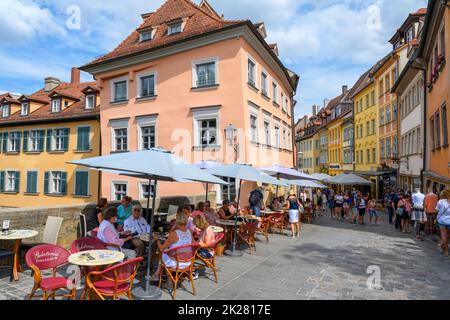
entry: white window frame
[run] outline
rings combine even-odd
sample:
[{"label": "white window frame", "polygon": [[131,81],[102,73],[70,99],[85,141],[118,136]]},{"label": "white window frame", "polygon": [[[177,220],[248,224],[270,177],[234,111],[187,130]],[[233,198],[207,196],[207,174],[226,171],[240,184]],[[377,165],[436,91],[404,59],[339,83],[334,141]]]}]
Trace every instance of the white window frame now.
[{"label": "white window frame", "polygon": [[[269,78],[269,74],[265,69],[261,69],[261,93],[263,94],[270,99],[270,90],[269,85],[270,83]],[[265,82],[263,87],[263,73],[266,77]],[[265,92],[262,91],[264,90],[263,88],[265,85]]]},{"label": "white window frame", "polygon": [[[143,30],[139,32],[139,42],[144,42],[153,40],[156,33],[157,28],[150,28]],[[148,33],[146,32],[150,32],[150,38],[148,39],[144,39],[143,36],[144,33]]]},{"label": "white window frame", "polygon": [[[15,192],[15,173],[18,172],[19,172],[19,170],[13,169],[7,169],[6,171],[5,169],[4,184],[4,188],[5,192]],[[9,185],[9,180],[11,180],[11,178],[9,176],[10,173],[14,174],[13,178],[12,179],[12,185]]]},{"label": "white window frame", "polygon": [[63,139],[61,139],[61,148],[57,148],[57,135],[56,137],[57,131],[62,130],[60,131],[64,132],[63,130],[68,128],[59,127],[57,128],[53,128],[51,140],[51,151],[62,151],[64,150]]},{"label": "white window frame", "polygon": [[[249,130],[250,128],[249,136],[250,142],[255,143],[259,143],[259,121],[260,117],[259,113],[259,109],[258,109],[249,103]],[[255,120],[256,126],[256,133],[255,131],[256,137],[256,142],[253,138],[253,133],[251,125],[251,119],[252,117],[256,118],[256,122]]]},{"label": "white window frame", "polygon": [[[87,170],[75,170],[73,175],[74,181],[74,195],[83,197],[84,196],[89,196],[91,194],[90,191],[90,172]],[[76,195],[77,186],[76,183],[77,183],[76,174],[78,172],[83,172],[88,174],[87,179],[87,195]]]},{"label": "white window frame", "polygon": [[[113,103],[118,103],[123,102],[129,100],[129,80],[128,76],[124,76],[116,78],[110,80],[111,101]],[[123,100],[115,100],[115,84],[119,82],[123,82],[124,80],[126,83],[126,98]]]},{"label": "white window frame", "polygon": [[[167,26],[167,34],[170,35],[182,33],[184,30],[185,23],[182,21],[176,21],[178,22],[169,23]],[[175,26],[177,26],[180,25],[180,31],[174,32],[173,32],[172,28]]]},{"label": "white window frame", "polygon": [[49,172],[49,177],[48,181],[49,185],[48,184],[49,194],[62,194],[61,190],[59,191],[56,190],[55,178],[55,174],[58,173],[60,174],[59,179],[59,189],[61,189],[62,185],[62,175],[63,171],[61,170],[55,170]]},{"label": "white window frame", "polygon": [[[281,129],[281,125],[279,122],[275,122],[274,125],[274,147],[280,149],[281,147],[281,136],[282,132]],[[278,132],[278,136],[277,138],[277,134]]]},{"label": "white window frame", "polygon": [[61,112],[62,106],[62,100],[59,96],[58,98],[52,98],[51,101],[51,112],[53,113],[57,113]]},{"label": "white window frame", "polygon": [[[90,110],[95,109],[96,95],[95,93],[87,93],[85,96],[85,109]],[[89,104],[90,98],[92,98],[92,105]]]},{"label": "white window frame", "polygon": [[[158,71],[154,70],[152,71],[151,71],[140,73],[136,75],[136,91],[137,89],[136,96],[138,98],[150,98],[156,96],[157,96],[157,72]],[[145,77],[150,77],[148,76],[153,76],[154,78],[154,93],[153,95],[143,96],[141,94],[142,86],[141,79]]]},{"label": "white window frame", "polygon": [[212,145],[208,147],[220,147],[220,143],[222,140],[221,136],[220,123],[220,107],[210,107],[208,108],[202,108],[192,111],[193,115],[194,142],[194,147],[203,148],[201,141],[201,137],[199,133],[200,128],[199,121],[214,119],[216,119],[217,128],[216,139],[216,145]]},{"label": "white window frame", "polygon": [[[32,133],[34,133],[38,134],[42,129],[33,129],[29,131],[28,142],[28,152],[38,152],[39,150],[39,135],[37,135],[36,140],[36,148],[33,148],[33,140]],[[44,138],[45,139],[46,139],[45,135]]]},{"label": "white window frame", "polygon": [[[148,181],[139,181],[138,184],[139,196],[139,200],[144,200],[148,198],[146,197],[145,196],[143,190],[143,186],[147,186],[149,185]],[[150,185],[154,187],[155,189],[153,181]],[[154,192],[156,191],[154,188]],[[149,195],[152,196],[152,194]]]},{"label": "white window frame", "polygon": [[19,144],[13,151],[13,145],[12,141],[16,141],[17,139],[18,138],[12,139],[12,134],[19,134],[22,132],[18,131],[12,131],[8,133],[7,148],[7,152],[19,152],[21,148],[21,140],[23,139],[19,139]]},{"label": "white window frame", "polygon": [[[272,82],[272,98],[273,102],[279,105],[279,96],[278,98],[279,92],[279,86],[277,81],[273,79]],[[275,89],[274,87],[275,84]]]},{"label": "white window frame", "polygon": [[23,192],[27,193],[28,179],[28,173],[31,172],[35,172],[37,173],[36,190],[36,194],[39,193],[39,170],[37,169],[31,169],[26,171],[26,178],[25,191]]},{"label": "white window frame", "polygon": [[2,107],[2,117],[4,118],[8,118],[10,115],[10,105],[8,104],[3,104]]},{"label": "white window frame", "polygon": [[29,112],[29,103],[27,102],[22,102],[21,105],[21,116],[28,116]]},{"label": "white window frame", "polygon": [[143,147],[142,128],[147,127],[153,126],[155,129],[155,147],[158,146],[157,124],[157,118],[159,118],[155,115],[151,115],[151,116],[140,117],[136,118],[137,137],[138,141],[137,140],[138,150],[140,151],[144,150]]},{"label": "white window frame", "polygon": [[127,194],[129,191],[129,186],[128,181],[113,180],[112,182],[111,180],[111,197],[109,198],[113,199],[114,202],[116,198],[116,190],[115,186],[118,184],[124,185],[126,186],[126,190],[124,194],[122,195],[127,195]]},{"label": "white window frame", "polygon": [[[272,144],[272,134],[271,121],[271,117],[268,115],[264,114],[263,119],[263,124],[264,138],[264,142],[266,146],[271,146]],[[265,124],[268,124],[268,134],[266,133],[266,129]],[[267,140],[269,141],[266,141]]]},{"label": "white window frame", "polygon": [[[255,88],[258,88],[258,76],[257,78],[258,72],[258,64],[254,58],[249,54],[248,53],[247,58],[247,81],[250,85],[252,81]],[[253,64],[254,62],[254,70],[252,75],[254,78],[253,82],[252,80],[251,82],[250,76],[249,63],[248,63],[250,60]]]},{"label": "white window frame", "polygon": [[118,119],[116,120],[110,120],[109,124],[111,128],[111,149],[113,152],[117,152],[116,138],[116,134],[115,130],[118,129],[126,129],[127,131],[127,149],[131,148],[130,147],[130,141],[129,136],[130,138],[129,131],[129,119]]},{"label": "white window frame", "polygon": [[220,84],[219,77],[219,57],[209,57],[211,58],[206,58],[195,60],[192,61],[192,88],[196,88],[200,89],[204,87],[198,87],[197,84],[198,79],[197,70],[197,66],[200,65],[210,63],[214,63],[215,65],[215,81],[214,86],[218,86]]}]

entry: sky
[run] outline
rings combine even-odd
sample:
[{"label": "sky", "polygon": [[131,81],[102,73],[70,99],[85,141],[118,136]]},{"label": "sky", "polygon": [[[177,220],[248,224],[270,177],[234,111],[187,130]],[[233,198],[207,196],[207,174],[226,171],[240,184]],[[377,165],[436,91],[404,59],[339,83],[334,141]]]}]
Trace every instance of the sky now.
[{"label": "sky", "polygon": [[[393,49],[388,41],[410,13],[427,6],[427,0],[209,0],[213,7],[227,19],[249,19],[253,22],[265,22],[269,43],[278,43],[280,58],[286,66],[301,76],[296,98],[297,102],[295,113],[296,119],[311,112],[313,104],[322,106],[324,99],[330,99],[340,94],[343,85],[352,86],[362,73]],[[0,27],[0,92],[7,91],[15,93],[30,94],[42,88],[45,77],[53,76],[65,81],[70,81],[70,67],[83,65],[112,50],[132,32],[141,22],[140,14],[154,11],[165,1],[161,0],[136,0],[130,1],[114,0],[0,0],[0,12],[8,14]],[[93,79],[89,74],[82,74],[82,80],[87,81]]]}]

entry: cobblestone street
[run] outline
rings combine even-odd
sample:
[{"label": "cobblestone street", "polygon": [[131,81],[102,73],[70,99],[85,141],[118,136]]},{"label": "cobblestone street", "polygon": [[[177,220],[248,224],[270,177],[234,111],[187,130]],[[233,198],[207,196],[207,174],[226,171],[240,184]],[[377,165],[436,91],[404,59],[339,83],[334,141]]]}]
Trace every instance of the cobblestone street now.
[{"label": "cobblestone street", "polygon": [[[252,255],[245,253],[243,257],[238,258],[222,257],[218,258],[219,274],[219,285],[215,285],[210,272],[196,280],[197,296],[192,296],[190,285],[186,283],[187,291],[181,288],[177,290],[177,299],[249,299],[253,300],[276,299],[388,299],[392,300],[415,299],[450,299],[450,258],[446,258],[438,251],[437,243],[431,240],[417,241],[412,235],[404,235],[388,225],[372,225],[358,226],[343,222],[332,221],[327,217],[323,217],[314,225],[303,224],[302,239],[292,239],[285,230],[286,235],[273,235],[267,244],[263,241],[257,241],[257,253]],[[0,281],[0,299],[23,299],[31,289],[32,281],[29,270],[25,272],[18,283],[12,283],[4,276]],[[367,289],[367,267],[377,265],[381,272],[381,290],[371,290]],[[164,290],[163,299],[170,299],[168,292]]]}]

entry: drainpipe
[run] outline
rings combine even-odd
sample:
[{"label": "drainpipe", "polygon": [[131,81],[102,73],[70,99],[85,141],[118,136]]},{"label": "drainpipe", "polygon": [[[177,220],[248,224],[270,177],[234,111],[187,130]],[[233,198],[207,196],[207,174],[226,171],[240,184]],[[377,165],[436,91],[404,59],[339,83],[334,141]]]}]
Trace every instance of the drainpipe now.
[{"label": "drainpipe", "polygon": [[[99,131],[100,129],[99,136],[99,154],[101,157],[102,153],[102,141],[101,136],[102,138],[101,131],[101,125],[100,116],[99,114],[97,119],[99,124]],[[99,201],[101,197],[101,190],[102,172],[100,171],[98,171],[98,192],[97,196],[98,200]]]}]

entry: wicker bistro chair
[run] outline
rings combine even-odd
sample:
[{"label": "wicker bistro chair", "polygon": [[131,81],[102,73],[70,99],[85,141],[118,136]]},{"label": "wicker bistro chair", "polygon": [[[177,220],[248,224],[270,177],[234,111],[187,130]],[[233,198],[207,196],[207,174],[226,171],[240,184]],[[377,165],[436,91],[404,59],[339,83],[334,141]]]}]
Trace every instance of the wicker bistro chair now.
[{"label": "wicker bistro chair", "polygon": [[36,246],[44,244],[51,244],[55,245],[57,244],[60,231],[63,222],[63,218],[59,217],[49,216],[47,219],[43,234],[42,242],[40,243],[22,244],[20,248],[21,251],[27,251]]},{"label": "wicker bistro chair", "polygon": [[252,248],[256,252],[255,234],[259,223],[259,221],[255,221],[255,222],[248,223],[244,225],[242,229],[238,232],[238,238],[249,246],[249,253],[252,254]]},{"label": "wicker bistro chair", "polygon": [[96,296],[102,300],[106,300],[106,297],[110,297],[114,300],[121,296],[127,296],[128,300],[133,300],[132,291],[132,286],[140,264],[143,259],[142,256],[134,259],[112,266],[102,271],[93,271],[88,274],[86,278],[88,289],[87,299],[89,300]]},{"label": "wicker bistro chair", "polygon": [[286,213],[284,212],[279,212],[275,213],[274,213],[270,219],[272,234],[273,236],[274,232],[274,229],[279,229],[280,233],[283,234],[284,234],[284,230],[286,223]]},{"label": "wicker bistro chair", "polygon": [[[163,252],[176,262],[176,268],[169,267],[163,263],[162,254],[160,256],[160,263],[163,268],[166,271],[168,279],[173,283],[172,297],[175,301],[176,297],[176,290],[179,282],[186,278],[190,281],[193,291],[193,295],[196,295],[196,290],[193,278],[194,266],[195,259],[199,248],[199,244],[197,243],[188,245],[180,246],[169,249]],[[159,288],[162,284],[162,271],[159,276]],[[180,263],[189,263],[189,266],[182,268],[180,267]]]},{"label": "wicker bistro chair", "polygon": [[259,228],[258,226],[257,231],[264,235],[266,239],[266,243],[269,243],[269,229],[271,226],[271,222],[270,217],[264,217],[266,218],[261,218]]},{"label": "wicker bistro chair", "polygon": [[[43,245],[39,245],[34,247],[28,251],[25,258],[27,264],[32,270],[34,274],[34,285],[29,297],[29,299],[33,298],[36,291],[40,288],[43,292],[42,299],[47,300],[51,297],[56,298],[56,291],[60,289],[68,289],[69,282],[67,278],[56,276],[57,268],[68,263],[68,259],[70,255],[69,251],[61,247],[50,244],[45,244]],[[76,299],[76,286],[74,283],[71,289],[71,293],[63,296],[64,297],[68,297],[72,299]],[[52,269],[52,276],[47,278],[42,277],[41,271],[51,269]]]},{"label": "wicker bistro chair", "polygon": [[199,255],[197,250],[196,258],[195,256],[196,261],[196,265],[195,268],[197,269],[200,267],[204,267],[212,269],[215,278],[215,282],[218,283],[217,271],[216,264],[216,255],[215,253],[217,245],[222,241],[224,237],[224,233],[219,233],[215,235],[215,241],[208,247],[204,249],[208,249],[213,252],[213,254],[211,258],[205,258]]}]

